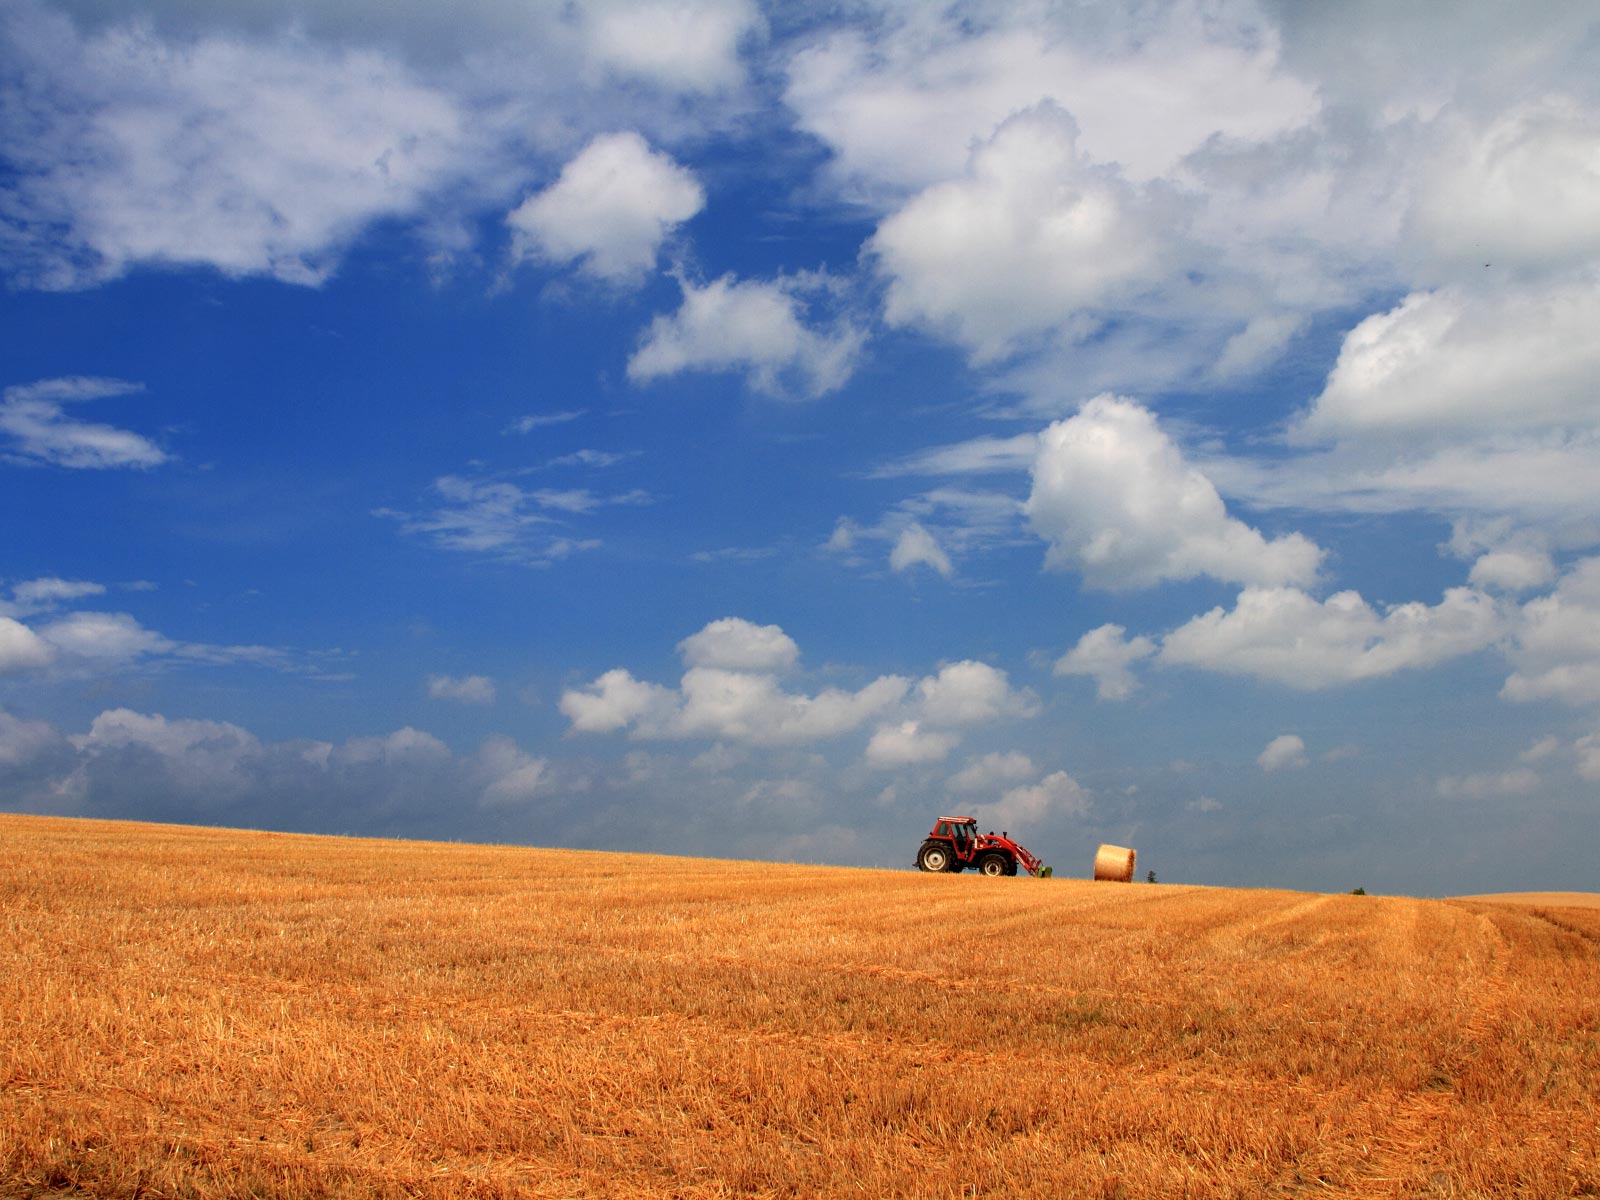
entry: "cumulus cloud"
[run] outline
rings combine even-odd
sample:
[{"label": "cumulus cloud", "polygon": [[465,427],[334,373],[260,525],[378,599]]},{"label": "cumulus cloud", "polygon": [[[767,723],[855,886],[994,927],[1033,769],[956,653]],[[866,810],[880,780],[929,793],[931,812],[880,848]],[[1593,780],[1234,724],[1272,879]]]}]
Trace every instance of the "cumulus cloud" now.
[{"label": "cumulus cloud", "polygon": [[1323,551],[1298,532],[1271,539],[1229,514],[1215,487],[1200,470],[1189,464],[1149,411],[1132,401],[1103,394],[1088,402],[1075,417],[1051,425],[1041,437],[1026,512],[1034,530],[1050,544],[1045,564],[1053,569],[1078,571],[1089,586],[1120,590],[1206,575],[1220,580],[1250,584],[1306,583],[1315,578]]},{"label": "cumulus cloud", "polygon": [[1575,425],[1592,428],[1600,367],[1600,348],[1591,334],[1600,324],[1600,290],[1590,277],[1535,288],[1520,286],[1491,290],[1452,288],[1411,294],[1395,309],[1368,317],[1346,335],[1338,360],[1322,392],[1291,433],[1299,441],[1421,436],[1427,441],[1464,433],[1538,431]]},{"label": "cumulus cloud", "polygon": [[953,734],[924,729],[918,721],[908,720],[892,725],[882,726],[873,734],[867,745],[865,756],[868,764],[879,767],[895,767],[943,761],[959,740]]},{"label": "cumulus cloud", "polygon": [[1430,265],[1455,274],[1479,275],[1485,269],[1527,274],[1566,269],[1575,261],[1600,259],[1600,169],[1594,153],[1600,142],[1600,113],[1553,89],[1539,97],[1512,104],[1483,120],[1469,110],[1451,109],[1435,122],[1432,150],[1423,161],[1406,226],[1408,240]]},{"label": "cumulus cloud", "polygon": [[818,397],[841,388],[852,373],[866,334],[843,319],[822,330],[807,324],[807,296],[823,297],[832,289],[828,280],[810,276],[787,277],[772,281],[738,281],[730,273],[701,287],[681,277],[682,303],[676,314],[656,316],[627,365],[628,377],[639,384],[689,371],[742,373],[752,390],[775,397]]},{"label": "cumulus cloud", "polygon": [[738,744],[773,746],[798,745],[834,739],[877,721],[882,723],[872,761],[881,762],[898,753],[943,758],[955,744],[959,729],[980,723],[1031,717],[1038,709],[1031,691],[1012,689],[1004,671],[972,660],[947,664],[934,674],[915,682],[898,675],[883,675],[856,690],[828,687],[814,694],[785,690],[776,673],[793,669],[799,650],[778,626],[760,626],[735,618],[722,618],[678,644],[687,668],[675,688],[640,680],[623,667],[607,671],[588,684],[566,689],[558,704],[576,734],[627,731],[630,737],[645,740],[708,738]]},{"label": "cumulus cloud", "polygon": [[494,681],[487,676],[475,675],[457,677],[435,674],[427,677],[427,689],[429,697],[471,704],[492,704],[496,698],[497,690]]},{"label": "cumulus cloud", "polygon": [[1515,669],[1504,684],[1501,695],[1513,701],[1553,700],[1574,705],[1600,703],[1600,557],[1589,557],[1575,563],[1563,574],[1552,593],[1526,601],[1518,613],[1514,641],[1509,652]]},{"label": "cumulus cloud", "polygon": [[799,657],[798,645],[777,625],[760,626],[741,618],[727,617],[710,622],[702,630],[679,643],[678,650],[687,666],[763,672],[781,672],[794,667]]},{"label": "cumulus cloud", "polygon": [[1057,771],[1032,784],[1011,788],[996,802],[976,806],[976,815],[986,824],[1007,828],[1029,824],[1037,824],[1051,817],[1082,817],[1088,814],[1092,806],[1092,794],[1066,771]]},{"label": "cumulus cloud", "polygon": [[0,710],[0,773],[14,802],[26,809],[131,819],[191,821],[335,832],[358,828],[377,834],[432,836],[507,833],[505,821],[552,796],[555,771],[546,760],[526,753],[510,738],[492,735],[472,754],[457,755],[434,735],[411,727],[336,743],[301,740],[271,743],[234,723],[115,708],[98,714],[84,733],[64,736],[46,722],[19,720]]},{"label": "cumulus cloud", "polygon": [[1340,592],[1321,602],[1295,588],[1250,588],[1241,593],[1232,611],[1217,608],[1190,621],[1164,637],[1158,660],[1165,665],[1184,665],[1267,680],[1304,690],[1315,690],[1435,665],[1494,645],[1507,632],[1504,617],[1492,598],[1468,588],[1450,589],[1436,607],[1416,602],[1392,605],[1380,613],[1354,591]]},{"label": "cumulus cloud", "polygon": [[1270,27],[1245,28],[1179,4],[1120,19],[1113,13],[1084,14],[1080,10],[904,8],[881,12],[869,29],[838,31],[813,39],[791,61],[785,100],[805,127],[833,150],[832,173],[855,194],[896,196],[960,174],[968,147],[986,137],[1009,116],[1051,100],[1079,119],[1085,149],[1101,162],[1120,162],[1137,180],[1160,176],[1215,134],[1229,141],[1266,139],[1304,123],[1319,107],[1311,85],[1279,69],[1277,35]]},{"label": "cumulus cloud", "polygon": [[1308,763],[1304,740],[1297,735],[1291,734],[1283,734],[1272,739],[1256,759],[1257,764],[1263,772],[1271,773],[1279,770],[1304,768]]},{"label": "cumulus cloud", "polygon": [[105,585],[90,581],[61,579],[57,577],[41,577],[13,585],[11,601],[0,601],[0,615],[23,616],[48,611],[75,600],[105,594]]},{"label": "cumulus cloud", "polygon": [[138,264],[211,266],[229,276],[264,275],[295,284],[319,284],[331,274],[342,252],[371,221],[416,214],[425,198],[461,178],[480,155],[481,138],[456,97],[421,82],[399,60],[374,50],[329,47],[292,34],[256,39],[210,30],[187,41],[164,41],[149,24],[122,23],[81,35],[66,19],[25,5],[15,10],[4,32],[29,91],[6,101],[26,104],[30,121],[11,123],[5,149],[22,168],[2,227],[14,278],[33,286],[70,289],[113,279]]},{"label": "cumulus cloud", "polygon": [[889,282],[884,316],[893,325],[925,324],[949,333],[981,362],[1003,357],[1019,339],[1054,331],[1074,340],[1098,329],[1092,313],[1125,304],[1172,269],[1171,229],[1180,222],[1177,204],[1163,196],[1141,194],[1111,168],[1092,165],[1077,149],[1077,124],[1061,109],[1047,103],[1005,121],[975,153],[966,177],[932,185],[881,224],[868,246]]},{"label": "cumulus cloud", "polygon": [[692,174],[663,153],[653,151],[639,134],[629,131],[596,137],[564,167],[556,183],[524,200],[506,219],[513,231],[513,259],[536,258],[557,263],[578,262],[582,272],[613,283],[636,282],[654,267],[662,243],[674,228],[693,217],[704,206],[704,193]]},{"label": "cumulus cloud", "polygon": [[6,388],[0,401],[0,435],[8,440],[9,448],[0,448],[0,454],[24,461],[76,469],[147,468],[167,462],[169,456],[147,437],[108,425],[83,421],[68,415],[63,405],[142,392],[141,385],[114,379],[90,377],[66,377]]},{"label": "cumulus cloud", "polygon": [[1132,665],[1155,655],[1156,644],[1146,636],[1127,637],[1125,627],[1108,623],[1084,634],[1073,648],[1056,661],[1053,670],[1057,676],[1086,676],[1095,680],[1098,699],[1112,701],[1126,700],[1138,688],[1138,681],[1131,669]]},{"label": "cumulus cloud", "polygon": [[56,658],[57,650],[53,644],[40,636],[27,626],[9,617],[0,616],[0,675],[38,669],[48,665]]},{"label": "cumulus cloud", "polygon": [[1037,699],[1030,690],[1012,690],[1005,671],[976,660],[965,660],[944,665],[938,673],[920,680],[913,691],[913,701],[922,720],[936,726],[966,726],[1006,719],[1027,719],[1037,714]]},{"label": "cumulus cloud", "polygon": [[897,572],[904,572],[918,565],[925,565],[947,579],[953,574],[954,568],[948,556],[931,533],[919,523],[913,521],[902,529],[890,553],[889,562],[891,569]]},{"label": "cumulus cloud", "polygon": [[577,15],[584,28],[590,56],[605,69],[682,91],[704,92],[735,87],[745,75],[738,54],[740,43],[763,30],[763,18],[752,0],[602,0],[578,6]]},{"label": "cumulus cloud", "polygon": [[992,752],[971,760],[946,782],[951,792],[972,793],[988,792],[1009,785],[1015,785],[1037,776],[1037,768],[1030,757],[1018,751]]}]

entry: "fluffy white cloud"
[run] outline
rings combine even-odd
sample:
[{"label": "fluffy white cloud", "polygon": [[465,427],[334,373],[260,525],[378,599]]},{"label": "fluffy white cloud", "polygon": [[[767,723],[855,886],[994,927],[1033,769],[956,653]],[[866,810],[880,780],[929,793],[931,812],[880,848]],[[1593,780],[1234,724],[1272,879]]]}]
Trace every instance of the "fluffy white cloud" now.
[{"label": "fluffy white cloud", "polygon": [[558,263],[578,261],[583,272],[614,283],[634,282],[654,267],[661,245],[672,229],[694,216],[704,205],[704,192],[691,173],[664,154],[653,151],[639,134],[630,131],[598,136],[564,167],[556,183],[528,198],[506,218],[513,231],[513,258],[535,257]]},{"label": "fluffy white cloud", "polygon": [[427,677],[427,689],[429,697],[473,704],[489,704],[495,701],[497,690],[493,680],[487,676],[473,675],[458,677],[436,674]]},{"label": "fluffy white cloud", "polygon": [[231,276],[266,275],[291,283],[316,284],[328,278],[341,252],[374,220],[416,214],[426,197],[462,177],[481,158],[481,137],[455,97],[418,81],[396,58],[371,50],[329,47],[295,35],[251,39],[211,30],[185,41],[164,41],[149,23],[122,23],[82,36],[65,19],[24,4],[15,10],[4,33],[30,90],[6,102],[26,104],[30,120],[10,125],[6,148],[22,167],[3,228],[16,278],[38,287],[79,287],[115,278],[136,264],[209,265]]},{"label": "fluffy white cloud", "polygon": [[[231,723],[196,719],[169,719],[159,714],[143,714],[124,708],[105,711],[93,720],[88,733],[69,739],[86,759],[133,747],[149,751],[166,762],[173,776],[186,789],[211,791],[221,796],[234,796],[249,785],[248,767],[262,754],[262,744],[253,734]],[[72,788],[84,787],[84,767],[79,766]]]},{"label": "fluffy white cloud", "polygon": [[665,726],[676,709],[678,700],[672,689],[637,680],[626,669],[616,668],[604,673],[588,686],[564,690],[559,702],[559,710],[570,720],[573,731],[585,733],[604,733],[616,731],[637,723],[647,730]]},{"label": "fluffy white cloud", "polygon": [[947,579],[952,576],[954,569],[949,557],[930,532],[919,523],[913,521],[902,529],[890,553],[889,562],[891,569],[897,572],[903,572],[917,565],[925,565]]},{"label": "fluffy white cloud", "polygon": [[1040,822],[1052,817],[1082,817],[1088,814],[1092,805],[1092,795],[1066,771],[1057,771],[1030,785],[1019,786],[1006,791],[998,802],[976,806],[976,815],[986,824],[1007,828]]},{"label": "fluffy white cloud", "polygon": [[0,401],[0,434],[10,440],[9,453],[30,461],[77,469],[148,468],[168,461],[168,455],[146,437],[115,427],[79,420],[67,415],[62,405],[141,392],[142,386],[119,380],[89,377],[66,377],[6,388]]},{"label": "fluffy white cloud", "polygon": [[1011,689],[1006,672],[974,659],[944,665],[936,675],[924,678],[916,686],[913,699],[921,720],[936,726],[962,726],[986,723],[1008,718],[1030,718],[1038,712],[1037,698],[1027,688],[1020,691]]},{"label": "fluffy white cloud", "polygon": [[[46,722],[20,719],[0,709],[0,766],[14,766],[28,762],[58,743],[60,739],[54,728]],[[3,639],[3,627],[0,627],[0,639]]]},{"label": "fluffy white cloud", "polygon": [[1205,474],[1189,463],[1147,409],[1130,400],[1104,395],[1087,402],[1075,417],[1053,424],[1041,435],[1026,512],[1035,530],[1050,543],[1046,566],[1079,571],[1088,585],[1112,590],[1149,586],[1163,581],[1208,575],[1220,580],[1251,584],[1306,583],[1314,578],[1323,552],[1298,532],[1270,540],[1229,514],[1220,496]]},{"label": "fluffy white cloud", "polygon": [[1431,152],[1423,162],[1406,227],[1407,241],[1432,265],[1457,274],[1480,275],[1486,270],[1530,273],[1566,269],[1574,262],[1600,258],[1600,110],[1584,107],[1571,96],[1548,90],[1543,96],[1508,106],[1483,122],[1456,108],[1436,120]]},{"label": "fluffy white cloud", "polygon": [[589,53],[599,65],[619,73],[642,78],[677,90],[697,92],[730,88],[742,82],[744,72],[738,54],[740,42],[763,29],[761,14],[752,0],[591,0],[575,10],[586,32]]},{"label": "fluffy white cloud", "polygon": [[1122,625],[1108,623],[1084,634],[1073,648],[1056,661],[1053,670],[1059,676],[1085,675],[1095,680],[1098,699],[1115,701],[1126,700],[1139,685],[1131,669],[1132,665],[1156,654],[1156,644],[1146,636],[1126,637],[1126,630]]},{"label": "fluffy white cloud", "polygon": [[1297,440],[1306,442],[1346,438],[1423,437],[1425,441],[1474,432],[1510,433],[1576,426],[1593,429],[1600,390],[1600,345],[1591,334],[1600,324],[1600,289],[1593,278],[1579,278],[1541,287],[1511,287],[1489,291],[1454,288],[1412,294],[1396,309],[1366,318],[1348,334],[1324,390],[1292,432]]},{"label": "fluffy white cloud", "polygon": [[67,602],[106,593],[104,585],[90,581],[68,580],[55,577],[43,577],[17,583],[12,589],[12,599],[8,602],[0,600],[0,615],[23,616],[52,610]]},{"label": "fluffy white cloud", "polygon": [[908,720],[896,724],[882,726],[872,735],[865,752],[866,762],[877,767],[894,767],[943,761],[959,740],[953,734],[924,729],[918,721]]},{"label": "fluffy white cloud", "polygon": [[1031,758],[1020,752],[992,752],[972,760],[946,782],[951,792],[976,793],[991,791],[1009,784],[1014,785],[1035,777],[1037,769]]},{"label": "fluffy white cloud", "polygon": [[1340,592],[1321,602],[1294,588],[1254,588],[1243,591],[1231,612],[1218,607],[1176,629],[1164,638],[1158,661],[1269,680],[1304,690],[1313,690],[1435,665],[1494,645],[1505,634],[1506,622],[1492,598],[1467,588],[1450,589],[1436,607],[1414,602],[1390,606],[1381,614],[1353,591]]},{"label": "fluffy white cloud", "polygon": [[1122,163],[1138,179],[1160,176],[1213,135],[1255,141],[1304,123],[1318,108],[1311,86],[1279,71],[1277,39],[1273,29],[1180,3],[1123,15],[1066,8],[893,6],[878,12],[870,31],[841,31],[816,39],[792,58],[785,100],[803,125],[834,150],[833,172],[853,191],[875,197],[923,187],[960,173],[968,148],[1013,114],[1051,99],[1079,119],[1086,148],[1100,161]]},{"label": "fluffy white cloud", "polygon": [[780,672],[794,667],[799,657],[798,645],[777,625],[761,626],[737,617],[726,617],[711,622],[700,631],[679,643],[678,648],[686,666],[716,668],[739,671]]},{"label": "fluffy white cloud", "polygon": [[52,643],[41,637],[28,627],[10,617],[0,616],[0,675],[36,669],[49,665],[56,658],[57,650]]},{"label": "fluffy white cloud", "polygon": [[41,637],[64,654],[76,659],[105,664],[129,663],[143,657],[171,653],[179,649],[178,644],[156,632],[145,628],[131,615],[124,613],[81,612],[70,614],[43,625],[39,631]]},{"label": "fluffy white cloud", "polygon": [[1173,268],[1172,228],[1179,223],[1179,206],[1163,196],[1144,196],[1109,168],[1091,165],[1077,149],[1077,124],[1062,110],[1046,104],[1007,120],[974,154],[967,176],[928,188],[881,224],[868,246],[889,282],[884,316],[894,325],[925,324],[949,333],[980,361],[997,360],[1022,338],[1057,330],[1071,339],[1093,333],[1099,325],[1088,313],[1126,304]]},{"label": "fluffy white cloud", "polygon": [[1304,740],[1297,735],[1291,734],[1283,734],[1272,739],[1256,759],[1257,764],[1263,772],[1272,772],[1280,770],[1304,768],[1308,763]]},{"label": "fluffy white cloud", "polygon": [[830,282],[817,276],[787,277],[772,282],[738,281],[730,273],[701,287],[681,277],[682,303],[676,314],[656,316],[627,365],[628,378],[641,383],[687,371],[742,372],[751,388],[768,395],[818,397],[840,388],[853,371],[865,334],[842,319],[823,332],[805,324],[806,294],[822,295],[831,289]]},{"label": "fluffy white cloud", "polygon": [[1510,654],[1515,670],[1505,683],[1501,694],[1513,701],[1554,700],[1576,705],[1600,702],[1600,557],[1589,557],[1571,565],[1550,594],[1529,600],[1521,609]]},{"label": "fluffy white cloud", "polygon": [[642,681],[621,667],[606,672],[587,685],[566,689],[558,704],[576,732],[601,733],[625,730],[638,739],[708,738],[751,745],[797,745],[836,738],[885,717],[874,762],[896,753],[947,754],[962,726],[1032,716],[1037,712],[1037,698],[1027,689],[1013,689],[1004,671],[973,660],[951,663],[915,683],[898,675],[884,675],[854,691],[830,687],[811,695],[784,690],[776,673],[792,669],[799,657],[798,648],[778,626],[758,626],[737,618],[721,618],[678,644],[686,668],[676,689]]},{"label": "fluffy white cloud", "polygon": [[476,755],[475,772],[484,781],[479,797],[481,804],[488,807],[507,808],[522,806],[546,794],[551,785],[549,765],[546,760],[526,753],[510,737],[494,736],[485,740]]}]

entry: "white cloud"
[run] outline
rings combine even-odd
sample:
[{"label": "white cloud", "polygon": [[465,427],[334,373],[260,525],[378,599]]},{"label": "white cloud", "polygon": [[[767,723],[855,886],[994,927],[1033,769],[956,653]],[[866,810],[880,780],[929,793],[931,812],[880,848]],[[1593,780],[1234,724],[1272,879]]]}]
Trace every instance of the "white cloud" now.
[{"label": "white cloud", "polygon": [[1163,665],[1184,665],[1277,682],[1308,691],[1428,667],[1490,647],[1503,637],[1507,625],[1492,598],[1467,588],[1450,589],[1436,607],[1414,602],[1390,606],[1381,614],[1353,591],[1340,592],[1321,602],[1294,588],[1251,588],[1242,592],[1231,612],[1218,607],[1166,635],[1158,658]]},{"label": "white cloud", "polygon": [[1291,434],[1300,442],[1345,439],[1423,438],[1423,443],[1471,434],[1550,430],[1568,427],[1595,428],[1595,405],[1600,392],[1600,343],[1591,333],[1600,325],[1600,289],[1593,278],[1578,277],[1556,284],[1468,290],[1460,287],[1414,293],[1395,309],[1366,318],[1347,335],[1326,386]]},{"label": "white cloud", "polygon": [[760,626],[740,618],[726,617],[710,623],[697,633],[679,643],[678,648],[687,666],[749,671],[783,671],[792,668],[798,662],[799,652],[797,644],[777,625]]},{"label": "white cloud", "polygon": [[1095,679],[1098,699],[1112,701],[1126,700],[1137,688],[1138,682],[1131,669],[1133,664],[1151,657],[1156,653],[1155,643],[1146,636],[1126,637],[1126,630],[1122,625],[1108,623],[1084,634],[1073,648],[1056,661],[1053,670],[1057,676],[1081,675]]},{"label": "white cloud", "polygon": [[616,668],[606,672],[586,687],[564,690],[559,702],[559,710],[570,720],[573,732],[592,733],[614,732],[636,723],[648,729],[658,728],[666,724],[677,708],[678,698],[672,689],[636,680],[626,669]]},{"label": "white cloud", "polygon": [[958,739],[952,734],[923,729],[918,721],[908,720],[892,725],[882,726],[873,734],[866,748],[866,762],[877,767],[894,767],[943,761],[948,756]]},{"label": "white cloud", "polygon": [[1283,734],[1272,739],[1256,759],[1257,764],[1263,772],[1269,773],[1287,769],[1301,769],[1308,765],[1305,743],[1297,734]]},{"label": "white cloud", "polygon": [[1580,738],[1575,742],[1574,747],[1577,757],[1577,769],[1580,777],[1590,781],[1600,782],[1600,734],[1591,734]]},{"label": "white cloud", "polygon": [[1228,140],[1261,140],[1305,122],[1318,108],[1311,86],[1278,70],[1276,33],[1244,16],[1174,4],[1160,9],[1086,12],[1071,8],[899,6],[878,12],[869,32],[842,31],[817,39],[792,57],[785,100],[806,127],[834,150],[832,169],[848,188],[874,196],[918,189],[960,173],[967,147],[986,137],[1010,115],[1052,99],[1081,122],[1083,145],[1099,161],[1122,163],[1138,179],[1165,175],[1185,155],[1218,133]]},{"label": "white cloud", "polygon": [[490,704],[494,702],[497,692],[494,681],[487,676],[475,675],[457,677],[435,674],[427,677],[427,689],[430,697],[472,704]]},{"label": "white cloud", "polygon": [[[159,714],[143,714],[124,708],[105,711],[94,719],[87,734],[75,736],[69,739],[86,759],[133,747],[149,751],[166,761],[175,779],[186,789],[207,790],[226,796],[235,795],[248,787],[248,768],[262,753],[261,741],[245,729],[226,722],[191,719],[169,719]],[[81,766],[77,787],[83,786]]]},{"label": "white cloud", "polygon": [[966,177],[933,185],[880,224],[868,247],[889,282],[884,315],[891,325],[926,324],[949,334],[982,362],[1002,358],[1020,339],[1053,331],[1073,341],[1097,330],[1094,311],[1123,306],[1163,278],[1173,265],[1172,229],[1180,223],[1180,208],[1167,198],[1140,194],[1111,168],[1094,166],[1078,151],[1076,122],[1058,107],[1044,105],[1008,119],[975,153]]},{"label": "white cloud", "polygon": [[479,797],[481,804],[488,807],[507,808],[522,806],[546,794],[551,786],[549,766],[547,760],[525,753],[510,737],[494,736],[485,740],[478,750],[473,767],[477,775],[484,781]]},{"label": "white cloud", "polygon": [[897,572],[903,572],[917,565],[925,565],[947,579],[952,576],[954,569],[948,556],[935,539],[920,523],[912,522],[902,529],[890,553],[889,562],[891,569]]},{"label": "white cloud", "polygon": [[485,554],[529,566],[543,567],[601,544],[597,539],[571,535],[572,518],[588,516],[603,508],[652,504],[652,496],[639,490],[603,495],[584,489],[527,489],[505,480],[448,475],[436,478],[431,489],[439,501],[431,511],[413,514],[385,508],[374,510],[373,515],[399,520],[404,532],[423,535],[442,549]]},{"label": "white cloud", "polygon": [[664,154],[653,151],[639,134],[631,131],[598,136],[564,167],[557,182],[528,198],[506,218],[513,231],[512,255],[515,259],[540,258],[557,263],[579,262],[583,272],[613,283],[636,282],[654,267],[661,245],[672,230],[698,213],[704,205],[704,192],[691,173]]},{"label": "white cloud", "polygon": [[40,636],[65,655],[98,664],[118,664],[129,663],[146,656],[169,654],[179,649],[178,644],[156,632],[145,628],[131,615],[124,613],[80,612],[67,615],[43,625],[39,631]]},{"label": "white cloud", "polygon": [[951,792],[978,793],[991,791],[1009,784],[1018,784],[1037,775],[1037,767],[1027,755],[1016,751],[1004,752],[992,752],[972,760],[946,782]]},{"label": "white cloud", "polygon": [[1600,703],[1600,557],[1589,557],[1571,565],[1550,594],[1530,599],[1520,610],[1510,656],[1515,669],[1504,684],[1501,695],[1513,701],[1554,700],[1574,705]]},{"label": "white cloud", "polygon": [[1065,771],[1057,771],[1032,784],[1012,788],[1005,793],[998,802],[976,806],[976,815],[986,824],[1007,828],[1040,822],[1052,817],[1082,817],[1088,814],[1092,806],[1092,796],[1081,784]]},{"label": "white cloud", "polygon": [[57,655],[57,648],[28,627],[9,617],[0,616],[0,675],[37,669],[49,665]]},{"label": "white cloud", "polygon": [[744,79],[738,54],[740,42],[761,31],[764,21],[752,0],[591,0],[576,9],[586,32],[589,52],[596,62],[613,71],[649,80],[676,90],[699,92],[735,87]]},{"label": "white cloud", "polygon": [[19,175],[5,226],[14,276],[33,286],[70,289],[113,279],[139,264],[212,266],[228,276],[265,275],[290,283],[317,285],[328,277],[344,249],[374,220],[415,215],[427,197],[460,180],[481,157],[482,135],[454,97],[418,81],[396,58],[373,50],[331,48],[294,34],[250,39],[211,30],[186,40],[164,41],[149,23],[121,22],[83,37],[64,18],[24,5],[3,31],[30,90],[6,102],[26,104],[31,121],[11,126],[5,148],[25,172]]},{"label": "white cloud", "polygon": [[830,687],[813,694],[784,690],[776,672],[791,670],[799,660],[799,649],[778,626],[758,626],[737,618],[721,618],[678,644],[686,666],[676,689],[642,681],[621,667],[606,672],[589,684],[565,690],[558,705],[575,732],[596,733],[623,731],[638,739],[711,739],[738,744],[773,746],[798,745],[832,739],[881,720],[878,759],[898,752],[946,755],[957,740],[955,731],[970,725],[1035,716],[1038,700],[1028,689],[1013,689],[1004,671],[973,660],[951,663],[915,683],[898,675],[883,675],[855,691]]},{"label": "white cloud", "polygon": [[12,589],[11,602],[0,601],[0,615],[24,616],[52,610],[70,601],[105,594],[105,586],[91,581],[67,580],[56,577],[42,577],[16,584]]},{"label": "white cloud", "polygon": [[112,426],[82,421],[67,415],[62,405],[140,392],[142,386],[119,380],[89,377],[66,377],[6,388],[0,401],[0,433],[11,441],[10,453],[24,460],[77,469],[148,468],[167,462],[169,456],[146,437]]},{"label": "white cloud", "polygon": [[1552,89],[1542,96],[1500,109],[1483,122],[1456,108],[1434,123],[1433,149],[1421,166],[1414,200],[1406,222],[1407,241],[1432,265],[1456,274],[1480,275],[1484,270],[1529,273],[1567,269],[1573,262],[1600,258],[1600,113]]},{"label": "white cloud", "polygon": [[914,690],[913,700],[922,721],[935,726],[962,726],[986,723],[1008,718],[1030,718],[1038,712],[1037,698],[1027,689],[1018,691],[1011,688],[1005,671],[974,660],[966,660],[944,665],[936,675],[921,679]]},{"label": "white cloud", "polygon": [[1050,543],[1046,566],[1079,571],[1089,586],[1118,590],[1207,575],[1220,580],[1250,584],[1305,583],[1314,578],[1323,552],[1298,532],[1269,540],[1228,513],[1216,489],[1202,472],[1188,463],[1148,410],[1130,400],[1104,395],[1087,402],[1077,416],[1051,425],[1042,435],[1026,512],[1036,532]]},{"label": "white cloud", "polygon": [[[29,762],[57,744],[60,739],[54,728],[46,722],[19,719],[0,708],[0,766],[15,766]],[[0,646],[3,647],[3,625],[0,625]],[[3,662],[4,649],[0,647],[0,663]]]},{"label": "white cloud", "polygon": [[680,277],[683,300],[676,314],[656,316],[627,365],[628,377],[638,384],[688,371],[741,372],[752,389],[767,395],[817,397],[839,389],[852,374],[865,333],[842,319],[822,332],[805,324],[805,295],[826,293],[832,285],[819,277],[785,277],[772,282],[738,281],[730,273],[702,287]]}]

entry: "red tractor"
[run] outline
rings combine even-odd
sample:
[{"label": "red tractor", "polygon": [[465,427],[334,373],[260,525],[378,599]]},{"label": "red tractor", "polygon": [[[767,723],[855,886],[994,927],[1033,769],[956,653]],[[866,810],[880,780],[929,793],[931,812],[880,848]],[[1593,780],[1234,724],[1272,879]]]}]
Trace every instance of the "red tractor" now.
[{"label": "red tractor", "polygon": [[920,870],[930,872],[959,872],[971,867],[988,876],[1016,875],[1019,866],[1033,876],[1048,875],[1051,870],[1007,834],[978,834],[976,818],[968,816],[944,816],[939,818],[917,854],[916,865]]}]

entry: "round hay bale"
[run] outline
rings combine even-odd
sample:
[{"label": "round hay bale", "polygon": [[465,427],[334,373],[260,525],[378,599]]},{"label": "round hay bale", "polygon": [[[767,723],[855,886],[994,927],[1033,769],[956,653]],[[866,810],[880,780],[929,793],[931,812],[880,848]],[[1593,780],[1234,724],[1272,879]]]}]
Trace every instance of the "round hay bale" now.
[{"label": "round hay bale", "polygon": [[1134,849],[1106,844],[1102,844],[1099,849],[1094,860],[1093,879],[1099,881],[1132,882],[1137,854]]}]

